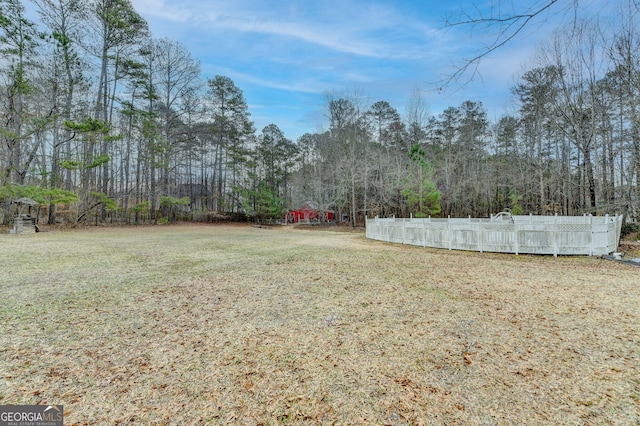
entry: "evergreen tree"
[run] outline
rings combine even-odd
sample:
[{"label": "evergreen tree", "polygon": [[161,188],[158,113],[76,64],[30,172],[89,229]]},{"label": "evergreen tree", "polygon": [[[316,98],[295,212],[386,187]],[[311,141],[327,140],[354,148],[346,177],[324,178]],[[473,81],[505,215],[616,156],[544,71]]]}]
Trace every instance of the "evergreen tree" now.
[{"label": "evergreen tree", "polygon": [[417,144],[411,147],[409,154],[410,162],[408,166],[408,174],[404,181],[404,188],[401,193],[406,197],[409,212],[415,217],[425,217],[433,215],[438,215],[441,211],[440,199],[442,194],[437,189],[432,179],[433,172],[431,166],[426,159],[425,151]]}]

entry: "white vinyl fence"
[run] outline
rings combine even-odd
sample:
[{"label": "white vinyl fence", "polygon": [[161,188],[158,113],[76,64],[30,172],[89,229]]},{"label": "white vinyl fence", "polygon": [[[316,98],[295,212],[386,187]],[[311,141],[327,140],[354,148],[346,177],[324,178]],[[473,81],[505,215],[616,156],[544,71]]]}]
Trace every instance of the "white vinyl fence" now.
[{"label": "white vinyl fence", "polygon": [[622,220],[622,216],[514,216],[502,213],[489,219],[468,218],[464,219],[400,218],[382,218],[366,219],[366,238],[389,242],[454,250],[466,250],[484,252],[496,252],[522,254],[585,255],[594,256],[605,255],[615,252],[619,243]]}]

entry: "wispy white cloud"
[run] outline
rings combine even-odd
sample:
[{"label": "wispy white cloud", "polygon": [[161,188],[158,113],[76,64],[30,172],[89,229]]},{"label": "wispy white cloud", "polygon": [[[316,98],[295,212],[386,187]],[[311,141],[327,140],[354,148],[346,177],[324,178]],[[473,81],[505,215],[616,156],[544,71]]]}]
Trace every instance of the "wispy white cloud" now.
[{"label": "wispy white cloud", "polygon": [[189,3],[185,2],[179,3],[171,0],[132,0],[135,10],[144,17],[154,17],[176,23],[183,23],[188,22],[193,15],[192,11],[188,7],[184,7]]},{"label": "wispy white cloud", "polygon": [[322,94],[332,89],[333,85],[313,78],[299,79],[292,81],[285,82],[271,78],[266,78],[258,76],[254,74],[243,72],[226,67],[215,67],[216,73],[228,76],[234,80],[240,81],[246,84],[250,84],[263,87],[293,92],[307,93],[312,94]]},{"label": "wispy white cloud", "polygon": [[333,51],[371,57],[381,58],[394,55],[385,47],[371,42],[363,37],[355,37],[352,31],[342,31],[325,27],[314,27],[300,24],[272,21],[266,22],[262,21],[251,21],[239,18],[223,18],[215,22],[222,29],[274,35],[291,38],[308,43],[327,48]]},{"label": "wispy white cloud", "polygon": [[285,3],[279,6],[274,2],[233,1],[210,1],[134,0],[134,5],[145,16],[152,16],[182,24],[186,23],[206,33],[232,32],[268,35],[281,37],[343,53],[373,58],[410,59],[424,55],[426,47],[442,37],[441,32],[409,16],[402,15],[392,8],[378,4],[356,0],[327,1],[322,3],[322,7],[316,6],[296,7]]}]

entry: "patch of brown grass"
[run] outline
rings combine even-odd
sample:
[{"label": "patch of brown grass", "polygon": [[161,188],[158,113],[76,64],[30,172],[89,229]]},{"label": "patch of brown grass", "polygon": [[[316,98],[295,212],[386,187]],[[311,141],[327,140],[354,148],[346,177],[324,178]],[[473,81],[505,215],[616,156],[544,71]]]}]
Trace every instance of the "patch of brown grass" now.
[{"label": "patch of brown grass", "polygon": [[637,268],[595,258],[522,256],[443,251],[368,241],[359,233],[319,232],[288,227],[265,229],[242,226],[179,225],[175,226],[83,230],[0,237],[0,404],[65,404],[65,424],[637,424],[640,420],[640,282]]}]

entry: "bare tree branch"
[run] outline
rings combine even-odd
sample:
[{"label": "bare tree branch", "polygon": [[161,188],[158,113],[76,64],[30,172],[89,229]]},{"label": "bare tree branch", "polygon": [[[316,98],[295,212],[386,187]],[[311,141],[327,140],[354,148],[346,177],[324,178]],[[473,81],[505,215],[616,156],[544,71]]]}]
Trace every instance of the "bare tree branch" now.
[{"label": "bare tree branch", "polygon": [[459,17],[454,20],[448,17],[445,21],[445,28],[464,27],[470,27],[471,31],[479,27],[484,33],[497,26],[497,34],[492,42],[482,47],[475,56],[469,59],[464,59],[462,65],[458,66],[455,72],[439,82],[440,90],[454,82],[459,82],[472,68],[471,75],[465,83],[471,80],[478,75],[478,65],[483,58],[506,45],[514,39],[537,18],[550,11],[558,3],[566,2],[565,11],[572,5],[577,8],[579,0],[547,0],[541,3],[537,2],[532,6],[520,13],[503,13],[503,0],[497,0],[497,3],[493,3],[488,16],[478,7],[474,7],[475,12],[471,13],[463,10]]}]

